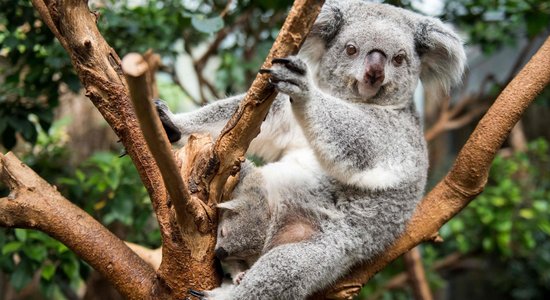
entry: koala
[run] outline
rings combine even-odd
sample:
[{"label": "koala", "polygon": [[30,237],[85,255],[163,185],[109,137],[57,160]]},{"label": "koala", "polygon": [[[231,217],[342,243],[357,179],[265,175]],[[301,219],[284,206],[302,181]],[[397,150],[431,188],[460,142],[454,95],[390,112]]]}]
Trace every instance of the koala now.
[{"label": "koala", "polygon": [[[241,167],[240,173],[241,183],[236,188],[234,192],[237,197],[229,201],[217,205],[220,211],[219,216],[217,241],[215,249],[215,255],[221,261],[224,271],[228,273],[235,284],[239,284],[246,270],[250,268],[260,255],[263,249],[266,238],[267,228],[270,223],[271,209],[265,197],[265,191],[261,188],[262,184],[255,181],[255,174],[250,177],[249,174],[253,164],[247,160]],[[251,173],[256,173],[253,169]]]},{"label": "koala", "polygon": [[[451,87],[460,82],[466,60],[461,38],[438,19],[421,15],[388,5],[357,0],[341,1],[327,0],[298,56],[273,59],[273,67],[259,72],[269,74],[271,83],[280,92],[261,127],[261,132],[251,143],[248,153],[262,158],[267,163],[260,167],[251,166],[237,187],[230,202],[220,205],[222,215],[216,252],[227,262],[232,258],[245,262],[246,273],[238,285],[230,285],[226,289],[192,293],[206,299],[303,299],[335,282],[358,263],[374,259],[392,244],[403,232],[424,192],[428,166],[427,151],[421,124],[413,102],[413,93],[420,80],[426,90],[448,93]],[[163,104],[158,104],[159,115],[172,141],[181,147],[193,132],[210,133],[215,138],[245,95],[220,100],[191,113],[173,114]],[[249,220],[236,218],[242,212],[249,214]],[[251,215],[259,208],[266,209],[264,214]]]}]

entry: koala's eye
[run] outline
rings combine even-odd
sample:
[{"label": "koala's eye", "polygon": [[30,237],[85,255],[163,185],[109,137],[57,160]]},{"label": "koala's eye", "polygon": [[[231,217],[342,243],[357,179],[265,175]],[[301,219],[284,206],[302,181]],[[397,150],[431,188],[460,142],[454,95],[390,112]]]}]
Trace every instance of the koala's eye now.
[{"label": "koala's eye", "polygon": [[397,66],[401,66],[405,60],[405,55],[403,54],[397,54],[399,55],[394,56],[393,61],[394,65]]},{"label": "koala's eye", "polygon": [[355,45],[351,44],[347,44],[345,48],[346,53],[348,56],[352,56],[356,54],[358,51],[357,47]]}]

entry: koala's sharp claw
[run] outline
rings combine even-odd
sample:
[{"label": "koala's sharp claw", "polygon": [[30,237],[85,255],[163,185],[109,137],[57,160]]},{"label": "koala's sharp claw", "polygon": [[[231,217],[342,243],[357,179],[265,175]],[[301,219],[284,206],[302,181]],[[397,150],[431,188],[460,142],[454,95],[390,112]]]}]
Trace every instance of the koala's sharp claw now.
[{"label": "koala's sharp claw", "polygon": [[263,74],[271,74],[272,72],[272,70],[268,69],[260,69],[258,72],[258,73]]},{"label": "koala's sharp claw", "polygon": [[289,70],[299,75],[305,75],[306,73],[305,66],[302,65],[304,64],[300,62],[295,59],[283,58],[276,58],[272,60],[273,65],[274,64],[282,64]]},{"label": "koala's sharp claw", "polygon": [[292,61],[290,59],[286,58],[276,58],[272,59],[271,63],[274,64],[288,64]]},{"label": "koala's sharp claw", "polygon": [[203,298],[205,297],[205,293],[200,291],[192,290],[194,289],[190,289],[189,288],[188,293],[191,295],[202,299]]}]

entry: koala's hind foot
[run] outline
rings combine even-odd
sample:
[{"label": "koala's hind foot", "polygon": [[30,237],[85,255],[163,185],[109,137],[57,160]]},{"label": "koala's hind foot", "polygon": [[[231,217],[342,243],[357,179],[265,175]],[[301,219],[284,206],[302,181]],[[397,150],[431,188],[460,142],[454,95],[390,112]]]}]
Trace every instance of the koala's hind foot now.
[{"label": "koala's hind foot", "polygon": [[311,83],[307,73],[308,72],[306,63],[298,57],[289,57],[287,58],[277,58],[272,60],[273,66],[269,69],[262,69],[258,72],[262,74],[270,74],[270,81],[278,91],[289,95],[293,101],[300,100],[308,97],[311,89]]},{"label": "koala's hind foot", "polygon": [[154,102],[162,124],[170,142],[172,143],[176,142],[180,140],[182,136],[181,132],[172,120],[174,116],[168,107],[165,102],[157,98]]}]

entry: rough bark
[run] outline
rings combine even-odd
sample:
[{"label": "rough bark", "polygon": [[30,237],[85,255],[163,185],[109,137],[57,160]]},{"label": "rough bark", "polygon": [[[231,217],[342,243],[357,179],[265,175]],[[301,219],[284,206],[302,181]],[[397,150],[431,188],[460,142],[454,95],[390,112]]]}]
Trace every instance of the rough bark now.
[{"label": "rough bark", "polygon": [[55,186],[51,186],[15,157],[12,153],[5,155],[0,154],[0,180],[8,185],[10,189],[10,196],[0,199],[0,226],[10,227],[37,229],[47,233],[67,246],[113,284],[121,294],[130,299],[149,299],[149,294],[153,285],[154,269],[141,259],[118,238],[92,217],[66,199],[56,190]]},{"label": "rough bark", "polygon": [[[97,15],[89,11],[86,1],[70,0],[59,0],[55,1],[33,0],[33,4],[45,22],[67,51],[88,96],[119,137],[133,161],[151,197],[160,227],[163,240],[162,254],[163,258],[155,278],[126,278],[127,283],[152,279],[151,297],[165,299],[184,298],[189,287],[197,289],[210,289],[218,284],[219,278],[215,273],[212,249],[214,244],[214,239],[210,238],[207,244],[196,241],[193,235],[198,230],[188,229],[193,234],[187,235],[178,228],[174,214],[162,183],[161,175],[146,144],[131,106],[127,83],[122,74],[121,63],[117,54],[104,40],[96,27]],[[228,126],[217,145],[217,151],[212,151],[213,144],[201,138],[195,138],[184,152],[190,160],[182,165],[182,172],[192,179],[191,198],[201,196],[207,206],[199,205],[204,211],[214,206],[224,189],[229,193],[236,181],[233,177],[228,181],[229,176],[236,173],[252,138],[257,135],[258,131],[252,132],[249,128],[258,128],[264,118],[275,95],[273,89],[266,89],[267,81],[265,76],[260,76],[251,89],[252,93]],[[323,1],[302,0],[296,2],[264,67],[269,65],[271,58],[277,56],[285,56],[296,53],[321,7]],[[238,153],[223,159],[228,163],[220,163],[227,147]],[[197,226],[212,238],[214,226],[205,227]],[[109,251],[99,244],[89,248],[105,252]],[[202,172],[189,172],[194,169],[189,163],[202,167]],[[253,133],[242,134],[244,129]],[[182,218],[179,222],[183,223],[189,219]],[[137,93],[142,96],[150,91]],[[90,235],[91,231],[79,234]],[[207,197],[208,191],[215,191]],[[208,221],[215,221],[215,215]],[[254,116],[253,111],[261,112]],[[214,178],[213,183],[206,184]],[[141,295],[136,298],[147,298]],[[135,266],[127,265],[131,269]]]},{"label": "rough bark", "polygon": [[[126,82],[122,73],[121,62],[115,51],[108,45],[99,32],[96,25],[97,15],[89,11],[86,1],[72,0],[45,1],[40,0],[33,0],[33,4],[43,20],[58,39],[68,53],[88,96],[118,136],[135,165],[152,201],[159,225],[163,242],[163,258],[154,280],[151,297],[164,299],[177,298],[185,298],[188,288],[207,289],[216,286],[220,278],[216,276],[213,255],[206,257],[191,256],[196,246],[192,243],[185,243],[175,220],[175,216],[169,204],[160,172],[147,146],[132,107]],[[110,248],[105,248],[102,252],[108,252]],[[126,278],[131,283],[134,279]],[[141,287],[135,286],[136,291]],[[131,269],[135,266],[127,265]]]},{"label": "rough bark", "polygon": [[384,253],[370,262],[356,267],[344,278],[325,294],[328,298],[339,299],[348,299],[355,295],[367,281],[390,262],[420,243],[434,239],[440,227],[458,213],[483,190],[487,180],[492,160],[514,126],[529,105],[535,98],[550,82],[550,39],[549,37],[537,52],[502,92],[480,122],[459,154],[451,170],[424,198],[417,208],[403,235]]}]

